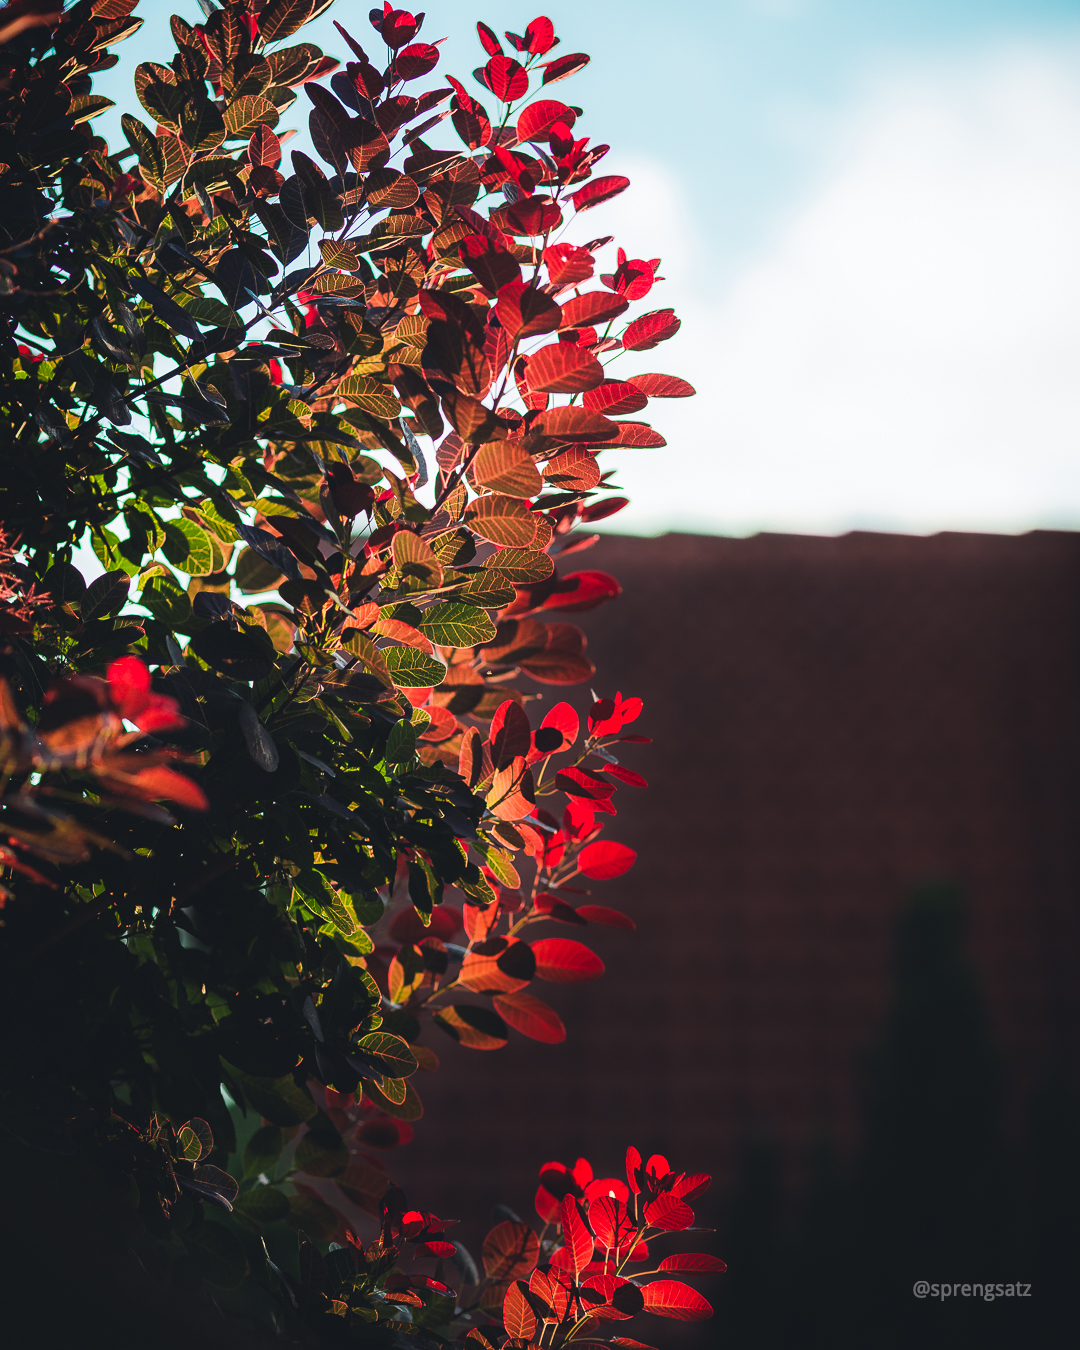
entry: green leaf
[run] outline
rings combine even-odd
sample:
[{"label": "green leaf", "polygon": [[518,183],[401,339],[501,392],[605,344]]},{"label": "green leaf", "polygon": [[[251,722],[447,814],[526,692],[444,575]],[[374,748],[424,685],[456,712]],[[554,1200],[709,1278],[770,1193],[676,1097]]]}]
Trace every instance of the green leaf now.
[{"label": "green leaf", "polygon": [[389,1115],[407,1121],[418,1120],[423,1114],[423,1107],[418,1094],[411,1083],[406,1082],[404,1099],[400,1102],[394,1101],[384,1093],[372,1082],[365,1080],[363,1087],[364,1095]]},{"label": "green leaf", "polygon": [[497,551],[484,560],[482,567],[495,571],[517,585],[523,585],[544,580],[552,575],[555,566],[549,555],[539,550],[520,548],[505,548]]},{"label": "green leaf", "polygon": [[249,138],[260,124],[275,127],[279,119],[279,110],[271,100],[262,96],[247,94],[238,98],[224,110],[224,123],[230,136]]},{"label": "green leaf", "polygon": [[340,896],[315,871],[308,871],[298,880],[297,893],[305,907],[347,938],[353,938],[360,928],[359,922]]},{"label": "green leaf", "polygon": [[294,1154],[294,1162],[297,1168],[308,1175],[327,1178],[340,1175],[349,1166],[349,1151],[340,1134],[326,1115],[321,1112],[308,1122],[309,1128],[299,1142]]},{"label": "green leaf", "polygon": [[415,753],[416,737],[415,729],[409,721],[402,719],[393,725],[388,736],[385,753],[385,757],[388,763],[398,764],[412,759]]},{"label": "green leaf", "polygon": [[447,669],[440,661],[415,648],[407,647],[398,647],[384,650],[382,655],[393,682],[398,688],[423,688],[442,684]]},{"label": "green leaf", "polygon": [[380,1030],[368,1034],[360,1038],[357,1044],[366,1058],[370,1060],[387,1076],[403,1079],[411,1075],[417,1069],[417,1061],[407,1042],[399,1036]]},{"label": "green leaf", "polygon": [[513,584],[506,580],[499,574],[491,572],[469,574],[469,582],[455,593],[456,598],[484,608],[500,609],[512,602],[515,595]]},{"label": "green leaf", "polygon": [[243,1151],[243,1167],[245,1177],[269,1172],[277,1162],[284,1147],[284,1137],[279,1125],[267,1125],[261,1127],[252,1135]]},{"label": "green leaf", "polygon": [[135,575],[139,570],[139,564],[129,560],[121,553],[119,537],[112,531],[102,527],[91,535],[91,544],[94,553],[102,564],[108,569],[120,568],[130,575]]},{"label": "green leaf", "polygon": [[290,1074],[277,1078],[267,1078],[248,1075],[230,1065],[228,1071],[252,1109],[272,1124],[287,1127],[304,1123],[317,1113],[318,1109],[311,1097],[297,1085]]},{"label": "green leaf", "polygon": [[198,323],[205,326],[243,329],[243,320],[232,308],[222,302],[211,297],[202,296],[195,298],[183,297],[183,309]]},{"label": "green leaf", "polygon": [[288,1224],[295,1230],[306,1233],[308,1237],[316,1241],[327,1241],[332,1238],[338,1226],[339,1217],[336,1211],[315,1195],[294,1195],[289,1197],[289,1211]]},{"label": "green leaf", "polygon": [[184,140],[196,154],[204,154],[222,144],[226,135],[226,125],[218,108],[207,98],[197,100],[193,99],[185,103],[180,114],[180,125]]},{"label": "green leaf", "polygon": [[199,1118],[193,1118],[180,1128],[177,1137],[178,1150],[181,1157],[190,1162],[198,1162],[200,1158],[212,1151],[213,1145],[213,1138],[208,1122]]},{"label": "green leaf", "polygon": [[176,520],[165,522],[166,540],[162,550],[168,561],[179,570],[194,576],[205,576],[214,571],[215,551],[210,537],[192,521],[183,516]]},{"label": "green leaf", "polygon": [[158,191],[163,191],[166,167],[164,152],[157,138],[136,118],[126,113],[121,116],[122,127],[129,143],[139,156],[139,162],[146,178]]},{"label": "green leaf", "polygon": [[374,642],[368,635],[351,629],[342,646],[357,657],[367,669],[388,687],[392,686],[394,682],[384,658],[384,653],[377,648]]},{"label": "green leaf", "polygon": [[289,1198],[274,1186],[262,1184],[239,1195],[234,1203],[234,1209],[247,1218],[259,1224],[267,1224],[287,1218],[290,1211]]},{"label": "green leaf", "polygon": [[387,420],[394,420],[400,416],[402,406],[397,398],[386,392],[386,387],[369,376],[351,375],[342,381],[337,390],[339,396],[350,400],[369,413]]},{"label": "green leaf", "polygon": [[480,645],[492,641],[497,629],[489,616],[479,607],[455,600],[437,603],[425,610],[418,626],[419,631],[439,646],[462,648]]},{"label": "green leaf", "polygon": [[96,618],[118,614],[128,600],[130,581],[130,575],[124,570],[109,571],[97,578],[89,585],[80,602],[80,615],[84,623]]}]

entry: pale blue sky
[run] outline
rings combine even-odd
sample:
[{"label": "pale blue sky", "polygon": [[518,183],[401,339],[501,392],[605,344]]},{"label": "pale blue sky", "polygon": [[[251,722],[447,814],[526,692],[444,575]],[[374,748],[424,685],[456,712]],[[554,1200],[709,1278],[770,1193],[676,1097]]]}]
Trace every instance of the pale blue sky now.
[{"label": "pale blue sky", "polygon": [[[588,234],[615,229],[633,254],[664,257],[668,284],[653,295],[685,316],[683,332],[635,368],[687,373],[702,394],[681,404],[651,405],[649,415],[671,441],[669,452],[629,452],[621,477],[636,503],[610,524],[647,532],[676,527],[742,533],[764,528],[833,532],[856,526],[916,530],[1080,525],[1080,263],[1080,0],[721,0],[717,3],[559,2],[545,6],[567,51],[585,50],[594,63],[556,92],[586,108],[585,132],[613,144],[610,167],[628,172],[638,188],[581,221]],[[432,0],[423,36],[449,38],[440,68],[463,77],[482,60],[472,22],[521,31],[537,11],[521,5]],[[123,98],[136,62],[166,56],[168,7],[144,4],[145,28],[121,47],[122,65],[98,82],[102,93]],[[342,56],[333,17],[374,49],[365,1],[336,5],[303,35]],[[195,0],[182,0],[175,11],[198,22]],[[114,140],[112,114],[95,124]]]}]

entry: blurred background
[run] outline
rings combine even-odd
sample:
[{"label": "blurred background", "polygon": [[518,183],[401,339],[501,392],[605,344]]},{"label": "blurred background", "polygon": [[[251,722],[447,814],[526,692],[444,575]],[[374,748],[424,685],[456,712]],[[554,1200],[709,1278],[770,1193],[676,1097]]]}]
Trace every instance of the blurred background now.
[{"label": "blurred background", "polygon": [[[392,1164],[416,1203],[462,1220],[461,1237],[475,1247],[495,1202],[529,1215],[539,1165],[586,1155],[602,1175],[616,1169],[628,1141],[717,1178],[700,1211],[731,1270],[717,1281],[714,1322],[630,1331],[667,1347],[1050,1346],[1077,1323],[1068,1298],[1080,1252],[1080,994],[1080,700],[1080,220],[1080,11],[1075,0],[600,0],[546,5],[567,50],[589,51],[594,63],[559,94],[586,107],[585,132],[614,146],[604,169],[630,175],[633,189],[583,219],[584,237],[612,232],[632,257],[662,257],[666,281],[648,300],[683,317],[679,336],[616,374],[661,370],[691,379],[700,397],[649,408],[669,448],[623,452],[618,479],[633,501],[579,565],[613,572],[626,592],[617,604],[584,616],[600,692],[643,696],[641,732],[656,739],[626,758],[651,781],[645,793],[626,787],[609,833],[639,849],[638,866],[595,897],[632,913],[640,931],[597,934],[609,972],[596,984],[554,992],[570,1038],[557,1048],[520,1041],[496,1057],[438,1043],[446,1070],[424,1085],[430,1126]],[[524,30],[531,7],[441,0],[429,8],[424,39],[450,35],[441,69],[462,75],[479,62],[472,22]],[[1030,1283],[1030,1299],[917,1301],[913,1280]],[[128,107],[131,68],[162,44],[152,17],[100,88]],[[333,17],[365,40],[367,6],[336,4],[309,37],[340,56]]]}]

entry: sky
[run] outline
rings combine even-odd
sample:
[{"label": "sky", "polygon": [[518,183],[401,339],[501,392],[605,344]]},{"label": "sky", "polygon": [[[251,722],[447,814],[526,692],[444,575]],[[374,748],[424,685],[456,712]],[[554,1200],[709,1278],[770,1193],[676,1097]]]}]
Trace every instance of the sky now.
[{"label": "sky", "polygon": [[[677,337],[652,352],[621,358],[612,375],[658,371],[683,375],[699,390],[695,399],[654,401],[645,415],[669,439],[667,449],[605,452],[632,503],[609,527],[648,535],[673,530],[742,535],[764,530],[825,534],[864,529],[927,533],[945,529],[1005,531],[1080,527],[1080,0],[713,0],[707,3],[559,2],[545,6],[566,51],[586,51],[593,63],[552,93],[586,108],[579,129],[612,147],[602,169],[631,177],[629,191],[580,218],[580,239],[613,233],[631,256],[662,257],[665,282],[652,291],[648,307],[674,307],[684,323]],[[463,77],[483,59],[472,25],[476,19],[520,32],[535,13],[531,6],[431,1],[422,37],[448,36],[440,69]],[[122,64],[99,81],[99,90],[131,110],[130,73],[139,60],[167,58],[166,7],[153,4],[143,30],[119,48]],[[339,3],[300,36],[343,57],[334,17],[372,49],[366,6]],[[118,110],[94,124],[118,142]],[[181,0],[175,11],[198,22],[195,0]]]}]

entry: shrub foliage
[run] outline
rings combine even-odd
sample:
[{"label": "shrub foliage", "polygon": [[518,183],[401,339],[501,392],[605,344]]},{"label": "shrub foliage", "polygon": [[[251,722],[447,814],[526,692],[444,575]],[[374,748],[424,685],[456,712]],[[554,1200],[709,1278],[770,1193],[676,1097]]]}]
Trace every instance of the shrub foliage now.
[{"label": "shrub foliage", "polygon": [[[541,1216],[561,1238],[507,1220],[487,1240],[482,1277],[433,1216],[407,1210],[381,1159],[423,1114],[414,1074],[438,1068],[426,1025],[473,1049],[499,1049],[514,1031],[547,1043],[564,1039],[563,1022],[531,985],[593,979],[604,966],[579,940],[532,936],[536,924],[634,926],[620,911],[590,903],[584,881],[616,878],[634,863],[633,850],[599,836],[619,784],[646,785],[617,759],[641,700],[593,696],[585,722],[567,701],[532,720],[530,682],[556,690],[594,677],[575,615],[618,596],[614,578],[566,562],[595,539],[576,529],[620,509],[601,451],[664,444],[639,414],[651,399],[694,392],[673,375],[611,376],[611,359],[655,346],[679,328],[671,310],[629,313],[652,290],[658,262],[619,257],[611,274],[595,275],[603,238],[567,243],[562,228],[628,185],[594,170],[608,148],[579,135],[582,112],[548,91],[590,58],[563,54],[547,18],[501,40],[481,22],[477,97],[455,78],[423,88],[441,53],[419,35],[424,17],[385,7],[370,14],[377,56],[338,24],[345,65],[296,35],[328,6],[321,0],[232,0],[194,27],[174,16],[170,63],[142,63],[118,152],[92,131],[110,101],[93,92],[93,75],[117,62],[109,47],[137,30],[136,0],[80,0],[61,14],[17,0],[0,12],[0,387],[4,463],[0,494],[0,724],[6,1128],[22,1147],[58,1155],[58,1177],[80,1176],[79,1213],[163,1281],[206,1283],[246,1315],[294,1334],[299,1326],[447,1336],[456,1314],[493,1319],[485,1337],[583,1336],[641,1306],[668,1316],[699,1316],[700,1296],[628,1284],[621,1270],[651,1232],[681,1228],[696,1186],[656,1159],[591,1199],[580,1163]],[[401,1269],[406,1246],[418,1260],[457,1261],[458,1284]],[[278,124],[305,112],[313,158]]]}]

